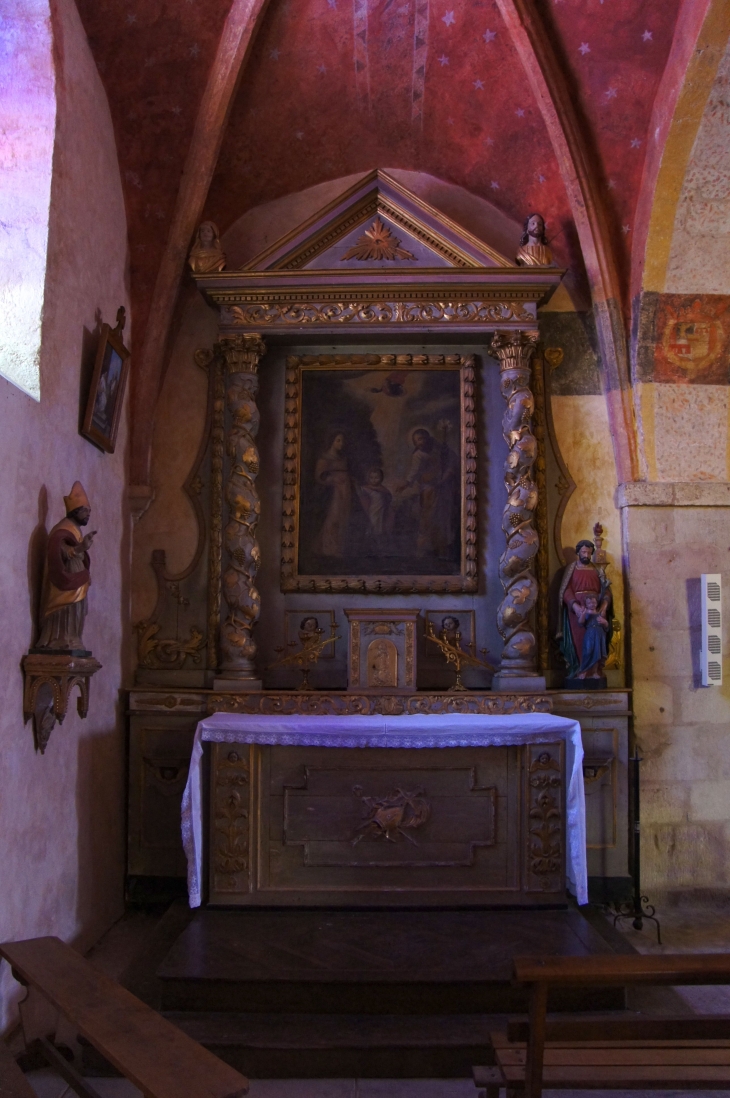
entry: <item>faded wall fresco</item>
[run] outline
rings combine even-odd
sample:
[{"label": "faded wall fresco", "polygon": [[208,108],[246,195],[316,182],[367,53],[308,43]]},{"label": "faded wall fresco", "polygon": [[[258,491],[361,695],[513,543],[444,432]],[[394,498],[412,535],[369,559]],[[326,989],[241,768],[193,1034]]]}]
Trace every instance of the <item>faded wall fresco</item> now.
[{"label": "faded wall fresco", "polygon": [[721,385],[730,382],[730,296],[710,294],[691,295],[647,293],[643,295],[640,308],[637,368],[639,380],[646,382],[689,385]]}]

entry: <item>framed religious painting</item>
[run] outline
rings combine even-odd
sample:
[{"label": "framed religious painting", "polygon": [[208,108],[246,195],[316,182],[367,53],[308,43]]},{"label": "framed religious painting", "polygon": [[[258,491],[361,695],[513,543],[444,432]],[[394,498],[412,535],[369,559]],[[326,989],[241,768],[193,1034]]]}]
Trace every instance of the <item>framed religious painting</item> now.
[{"label": "framed religious painting", "polygon": [[125,322],[125,309],[121,306],[117,313],[117,325],[113,330],[109,324],[103,324],[81,433],[99,448],[110,453],[114,452],[128,374],[130,353],[124,345],[122,335]]},{"label": "framed religious painting", "polygon": [[404,593],[415,592],[476,592],[476,443],[473,358],[459,355],[363,355],[293,356],[287,359],[281,586],[283,591]]}]

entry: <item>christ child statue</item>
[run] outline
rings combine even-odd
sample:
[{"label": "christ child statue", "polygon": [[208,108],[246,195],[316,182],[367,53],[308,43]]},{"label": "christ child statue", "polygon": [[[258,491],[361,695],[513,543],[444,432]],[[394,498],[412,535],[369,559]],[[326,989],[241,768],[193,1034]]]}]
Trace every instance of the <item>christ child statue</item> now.
[{"label": "christ child statue", "polygon": [[601,678],[603,674],[603,669],[607,656],[606,634],[609,627],[608,619],[600,613],[598,606],[598,597],[593,594],[586,594],[583,606],[578,610],[577,615],[585,630],[583,640],[580,667],[577,677],[581,679],[592,678]]}]

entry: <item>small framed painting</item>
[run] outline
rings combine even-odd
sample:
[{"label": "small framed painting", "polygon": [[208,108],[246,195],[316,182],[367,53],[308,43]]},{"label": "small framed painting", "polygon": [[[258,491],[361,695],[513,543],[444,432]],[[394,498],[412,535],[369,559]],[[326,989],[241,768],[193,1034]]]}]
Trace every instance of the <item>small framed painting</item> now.
[{"label": "small framed painting", "polygon": [[129,368],[130,353],[124,345],[122,335],[125,322],[125,309],[121,306],[117,314],[117,325],[113,330],[109,324],[103,324],[81,434],[107,453],[114,452]]}]

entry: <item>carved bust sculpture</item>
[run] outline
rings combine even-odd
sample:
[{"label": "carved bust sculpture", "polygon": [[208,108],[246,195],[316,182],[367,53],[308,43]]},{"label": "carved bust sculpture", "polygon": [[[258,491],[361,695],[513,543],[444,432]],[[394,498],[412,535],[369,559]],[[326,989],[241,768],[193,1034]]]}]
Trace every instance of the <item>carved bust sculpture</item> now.
[{"label": "carved bust sculpture", "polygon": [[523,235],[520,240],[520,246],[516,256],[516,263],[521,266],[551,266],[553,262],[552,252],[546,241],[545,232],[545,222],[541,215],[533,213],[525,220]]},{"label": "carved bust sculpture", "polygon": [[54,526],[49,535],[45,563],[39,640],[36,648],[79,654],[84,651],[82,636],[86,612],[86,599],[90,581],[90,565],[89,550],[96,531],[83,535],[80,528],[88,524],[91,511],[88,498],[82,485],[76,480],[69,495],[64,497],[66,517]]},{"label": "carved bust sculpture", "polygon": [[226,267],[226,257],[220,243],[218,228],[212,221],[203,221],[199,227],[194,244],[189,254],[188,261],[192,271],[196,274],[218,273]]}]

